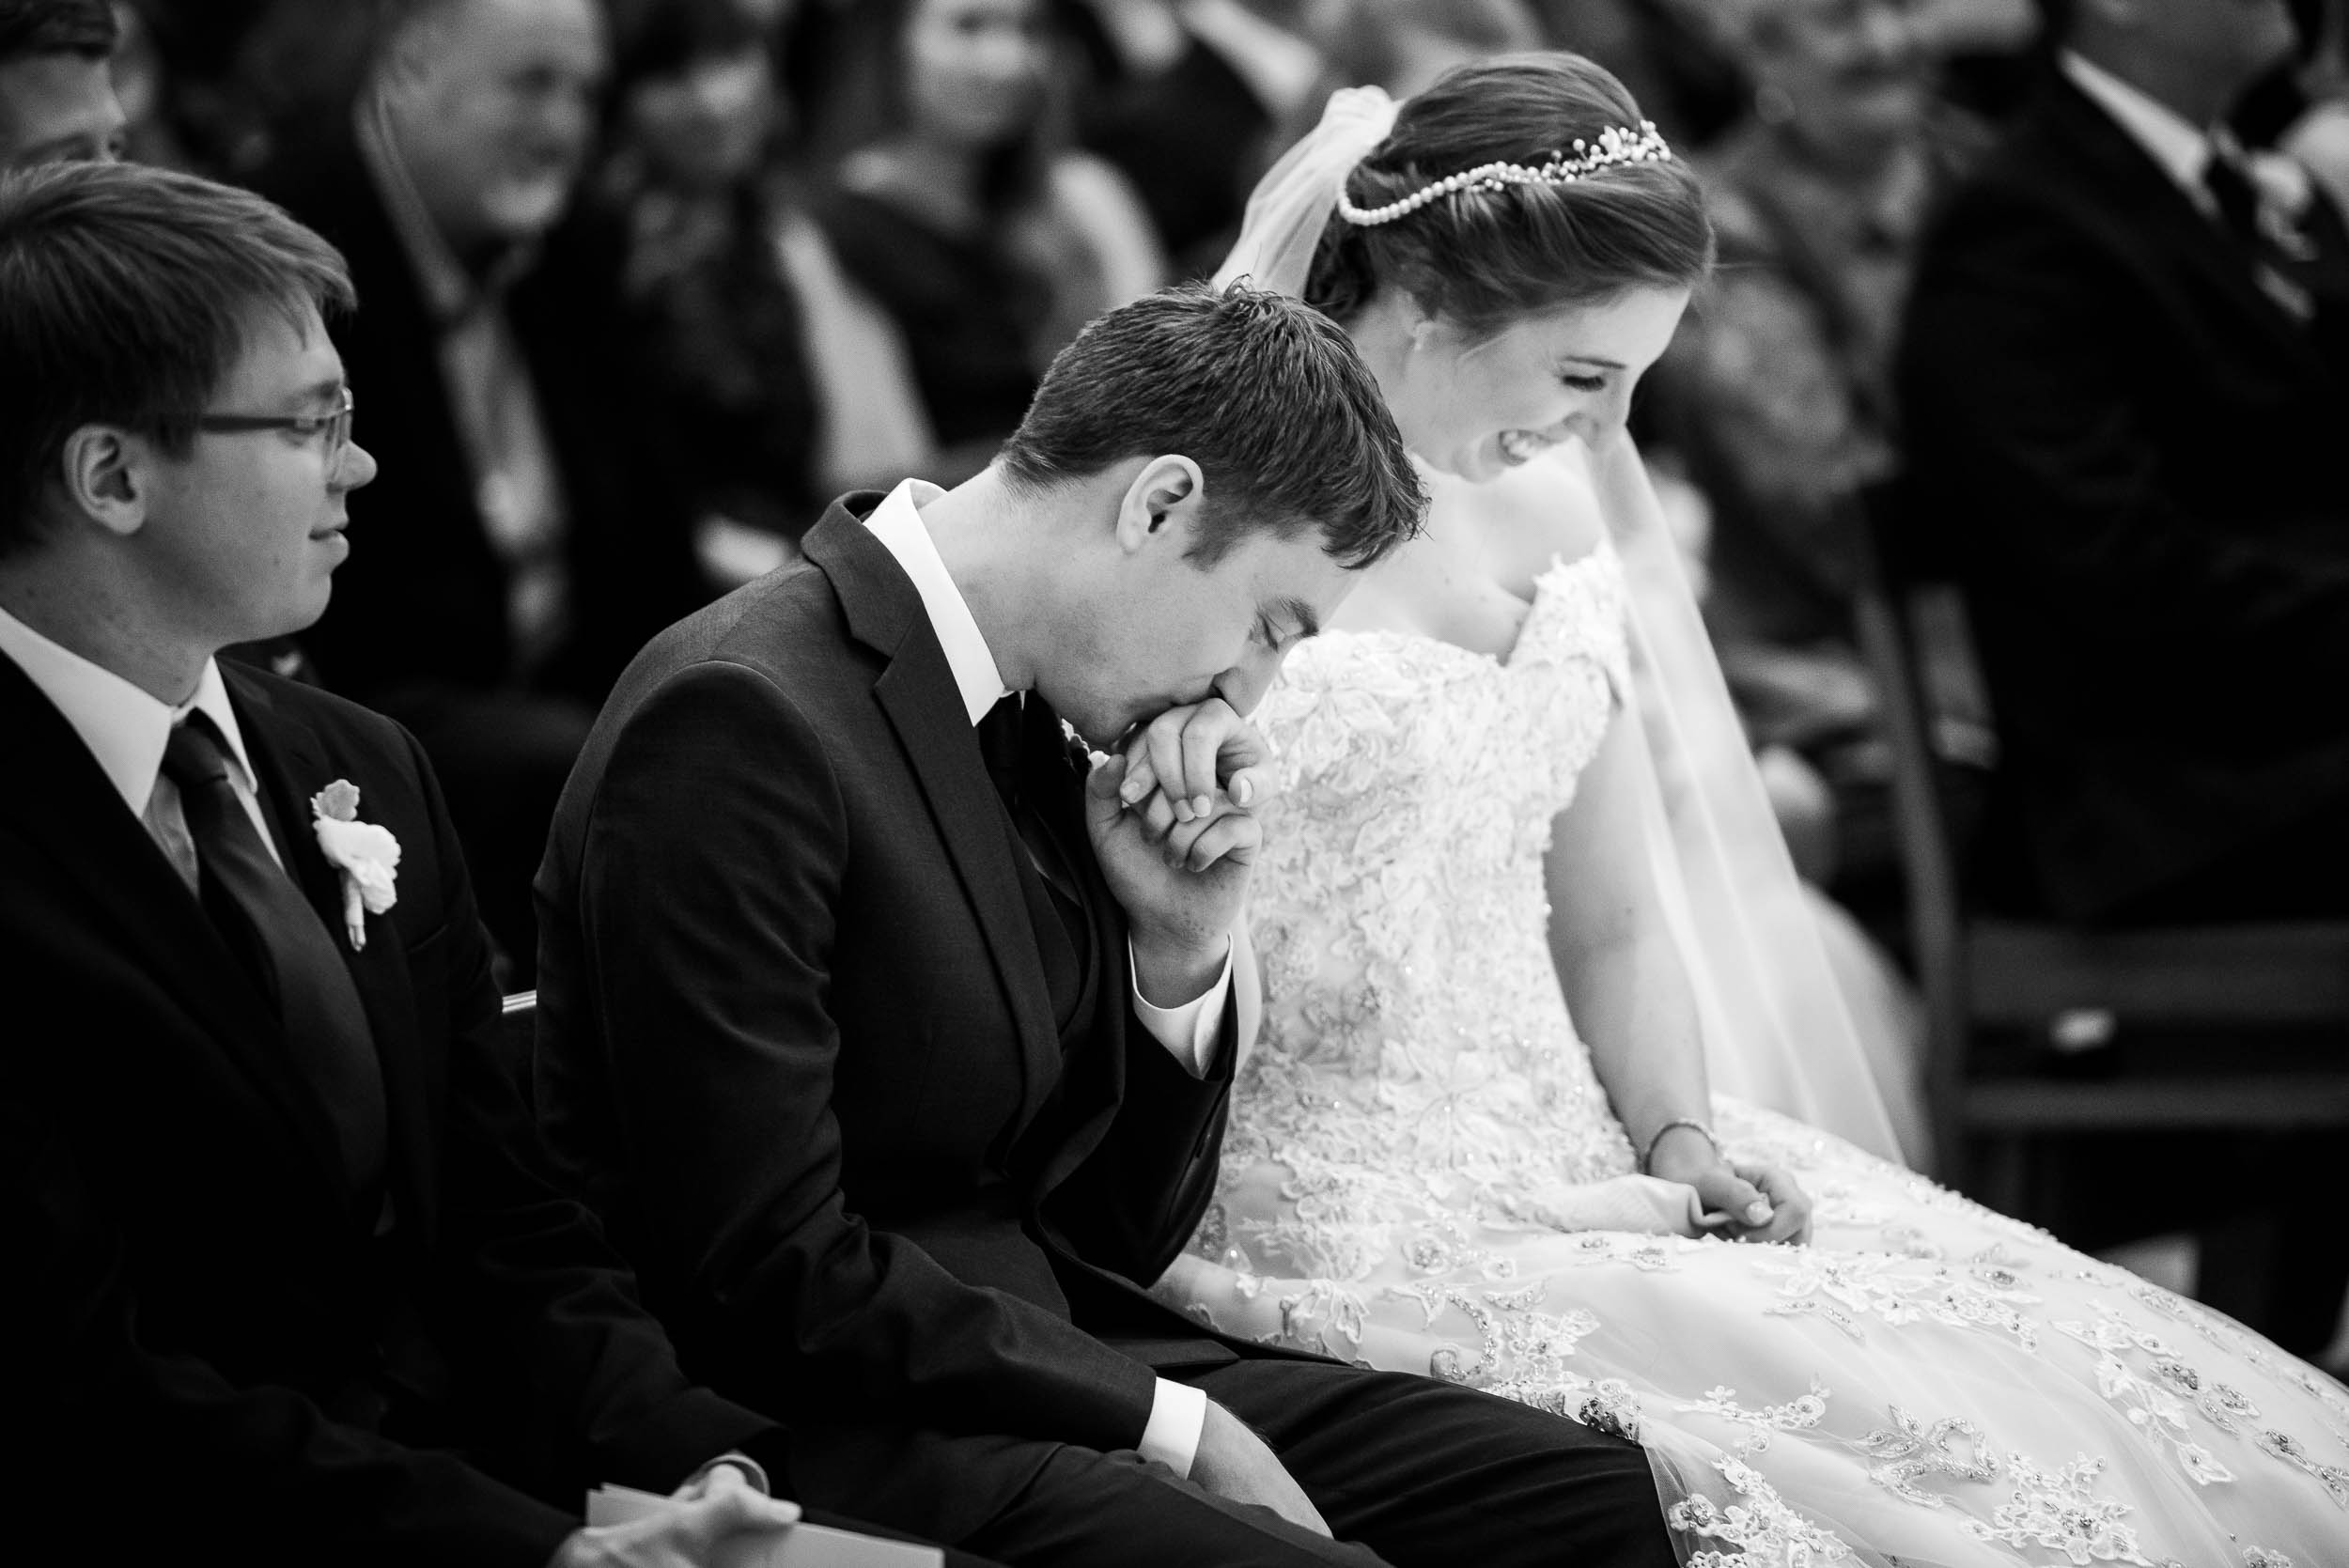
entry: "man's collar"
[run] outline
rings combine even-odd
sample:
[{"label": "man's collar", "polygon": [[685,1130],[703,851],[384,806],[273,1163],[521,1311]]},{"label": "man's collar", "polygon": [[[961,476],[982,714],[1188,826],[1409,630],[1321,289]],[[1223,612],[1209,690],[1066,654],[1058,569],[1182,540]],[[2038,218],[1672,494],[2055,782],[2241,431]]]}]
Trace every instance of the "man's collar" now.
[{"label": "man's collar", "polygon": [[249,791],[256,789],[255,775],[216,660],[207,660],[195,693],[175,708],[119,675],[53,641],[0,609],[0,651],[12,660],[71,724],[134,815],[145,816],[172,729],[191,712],[203,711],[218,727]]},{"label": "man's collar", "polygon": [[914,584],[953,674],[971,722],[975,726],[1007,692],[998,666],[981,630],[941,559],[917,509],[945,494],[940,487],[914,478],[900,482],[865,519],[866,529],[891,552]]},{"label": "man's collar", "polygon": [[2208,208],[2211,200],[2202,181],[2213,152],[2210,133],[2134,85],[2068,48],[2060,53],[2060,66],[2069,80],[2103,110],[2200,206]]},{"label": "man's collar", "polygon": [[361,162],[383,206],[433,321],[443,329],[466,318],[527,269],[534,258],[532,247],[518,246],[502,256],[486,278],[476,278],[457,256],[431,218],[397,147],[386,107],[378,92],[364,92],[354,109],[354,125]]}]

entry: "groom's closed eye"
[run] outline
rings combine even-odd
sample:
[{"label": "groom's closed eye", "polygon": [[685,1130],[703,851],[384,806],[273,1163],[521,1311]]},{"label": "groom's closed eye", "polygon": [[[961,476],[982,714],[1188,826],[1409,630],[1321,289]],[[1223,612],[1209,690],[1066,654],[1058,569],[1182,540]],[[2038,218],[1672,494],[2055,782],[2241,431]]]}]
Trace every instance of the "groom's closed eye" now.
[{"label": "groom's closed eye", "polygon": [[1265,645],[1278,649],[1318,635],[1320,630],[1318,616],[1312,606],[1300,599],[1284,599],[1258,618],[1256,633]]}]

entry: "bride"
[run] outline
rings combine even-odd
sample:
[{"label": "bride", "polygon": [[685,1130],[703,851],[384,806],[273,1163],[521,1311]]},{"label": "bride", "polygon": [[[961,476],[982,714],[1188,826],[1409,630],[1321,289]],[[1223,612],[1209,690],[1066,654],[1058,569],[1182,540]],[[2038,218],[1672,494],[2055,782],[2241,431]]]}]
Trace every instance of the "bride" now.
[{"label": "bride", "polygon": [[[1654,502],[1621,427],[1637,379],[1663,349],[1711,253],[1697,188],[1611,76],[1578,57],[1548,54],[1461,68],[1398,110],[1372,89],[1346,93],[1260,189],[1231,272],[1303,295],[1348,327],[1432,476],[1427,533],[1368,573],[1330,632],[1298,649],[1256,716],[1285,775],[1252,884],[1264,1023],[1237,1084],[1215,1205],[1157,1292],[1217,1327],[1477,1385],[1635,1436],[1648,1450],[1677,1548],[1691,1566],[2128,1563],[2268,1568],[2349,1561],[2349,1398],[2335,1383],[2220,1316],[2063,1247],[1808,1124],[1707,1092],[1706,1039],[1754,1022],[1702,953],[1711,910],[1651,860],[1658,793],[1631,699],[1635,672],[1662,659],[1628,614],[1626,564],[1654,548]],[[1824,1068],[1788,1053],[1826,1105],[1867,1069],[1848,1049]],[[1857,1112],[1827,1118],[1886,1146]]]}]

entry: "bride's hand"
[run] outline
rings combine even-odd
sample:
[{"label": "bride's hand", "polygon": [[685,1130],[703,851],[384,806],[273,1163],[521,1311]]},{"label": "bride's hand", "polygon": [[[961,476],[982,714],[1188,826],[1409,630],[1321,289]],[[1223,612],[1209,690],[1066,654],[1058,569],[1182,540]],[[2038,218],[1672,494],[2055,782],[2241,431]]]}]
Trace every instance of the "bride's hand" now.
[{"label": "bride's hand", "polygon": [[1140,815],[1152,835],[1165,836],[1177,827],[1202,821],[1217,814],[1220,792],[1233,807],[1259,809],[1273,793],[1268,747],[1254,727],[1220,696],[1203,702],[1168,710],[1129,736],[1121,749],[1127,767],[1120,792],[1122,804]]},{"label": "bride's hand", "polygon": [[1780,1168],[1726,1159],[1707,1150],[1697,1154],[1683,1146],[1668,1145],[1658,1150],[1650,1173],[1695,1188],[1703,1212],[1700,1223],[1714,1233],[1737,1241],[1798,1243],[1809,1240],[1812,1202],[1793,1176]]}]

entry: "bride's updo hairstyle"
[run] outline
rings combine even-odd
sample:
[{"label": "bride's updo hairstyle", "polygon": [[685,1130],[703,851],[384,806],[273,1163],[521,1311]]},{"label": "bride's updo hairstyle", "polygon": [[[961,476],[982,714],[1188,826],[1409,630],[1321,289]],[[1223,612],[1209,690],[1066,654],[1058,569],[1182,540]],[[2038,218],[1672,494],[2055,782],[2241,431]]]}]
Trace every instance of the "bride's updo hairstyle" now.
[{"label": "bride's updo hairstyle", "polygon": [[[1423,308],[1478,338],[1498,332],[1523,316],[1609,299],[1635,287],[1691,287],[1704,276],[1713,257],[1713,237],[1695,174],[1677,158],[1610,163],[1572,180],[1455,191],[1389,222],[1364,226],[1334,213],[1320,236],[1304,291],[1307,301],[1342,322],[1349,320],[1383,288],[1399,287]],[[1616,77],[1588,59],[1563,52],[1506,55],[1456,68],[1402,105],[1392,132],[1351,173],[1344,189],[1355,209],[1371,210],[1411,197],[1442,180],[1496,162],[1535,169],[1583,142],[1594,148],[1610,131],[1637,135],[1643,121],[1636,102]]]}]

